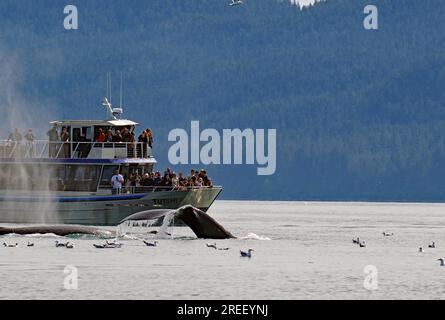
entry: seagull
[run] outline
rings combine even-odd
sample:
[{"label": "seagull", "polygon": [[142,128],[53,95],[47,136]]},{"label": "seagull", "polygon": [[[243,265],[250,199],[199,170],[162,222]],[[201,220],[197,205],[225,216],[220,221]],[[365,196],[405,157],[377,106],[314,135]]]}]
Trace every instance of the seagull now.
[{"label": "seagull", "polygon": [[2,244],[6,247],[13,248],[18,247],[18,243],[12,244],[8,244],[4,243]]},{"label": "seagull", "polygon": [[115,248],[119,248],[123,245],[121,243],[117,242],[117,239],[113,239],[112,241],[107,240],[106,243],[107,246],[110,247]]},{"label": "seagull", "polygon": [[74,243],[67,242],[65,246],[67,249],[74,249],[75,247]]},{"label": "seagull", "polygon": [[430,248],[436,248],[435,243],[436,242],[432,242],[433,243],[428,246]]},{"label": "seagull", "polygon": [[255,250],[251,249],[248,249],[247,252],[245,252],[240,250],[241,257],[246,257],[251,258],[251,253]]},{"label": "seagull", "polygon": [[[157,235],[158,233],[158,231],[154,230],[153,231],[149,231],[148,234],[152,234]],[[171,233],[165,232],[163,233],[166,235],[171,236]]]},{"label": "seagull", "polygon": [[158,243],[159,242],[155,241],[152,243],[149,242],[145,240],[143,240],[144,244],[146,244],[146,246],[152,247],[156,247]]},{"label": "seagull", "polygon": [[437,260],[440,261],[440,266],[445,266],[445,262],[444,259],[440,258]]},{"label": "seagull", "polygon": [[34,245],[34,243],[28,242],[27,247],[33,247]]},{"label": "seagull", "polygon": [[210,248],[214,248],[216,251],[217,247],[216,243],[212,244],[208,243],[205,245]]},{"label": "seagull", "polygon": [[232,2],[228,5],[232,6],[239,5],[243,4],[243,0],[232,0]]},{"label": "seagull", "polygon": [[67,247],[67,246],[69,242],[65,243],[62,243],[56,240],[55,243],[56,247]]},{"label": "seagull", "polygon": [[352,240],[353,243],[355,244],[359,244],[360,242],[359,238],[357,236],[357,238]]},{"label": "seagull", "polygon": [[364,240],[363,242],[359,243],[359,246],[362,247],[366,247],[366,244]]},{"label": "seagull", "polygon": [[388,236],[392,236],[395,234],[393,233],[389,233],[383,232],[383,236],[390,237]]},{"label": "seagull", "polygon": [[106,243],[104,244],[93,244],[94,247],[98,249],[108,249],[121,248],[122,246],[123,245],[119,243],[113,244]]}]

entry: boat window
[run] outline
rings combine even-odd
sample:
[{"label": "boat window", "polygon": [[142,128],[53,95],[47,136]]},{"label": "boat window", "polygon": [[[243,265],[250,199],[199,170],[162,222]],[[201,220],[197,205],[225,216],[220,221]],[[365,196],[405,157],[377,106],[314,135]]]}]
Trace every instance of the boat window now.
[{"label": "boat window", "polygon": [[19,190],[27,190],[70,191],[85,191],[92,192],[96,191],[99,180],[101,166],[97,165],[59,165],[37,164],[9,164],[0,166],[0,189]]},{"label": "boat window", "polygon": [[82,128],[77,127],[72,129],[72,140],[76,142],[87,141],[92,141],[93,137],[93,132],[91,127],[80,127]]},{"label": "boat window", "polygon": [[103,167],[102,178],[101,176],[100,185],[102,187],[109,187],[111,188],[110,184],[111,178],[115,173],[115,171],[119,169],[119,165],[114,165],[108,166],[108,165]]},{"label": "boat window", "polygon": [[62,166],[59,166],[58,170],[57,179],[63,183],[63,190],[68,191],[87,191],[91,192],[96,191],[99,179],[100,173],[100,166],[84,165],[66,165]]}]

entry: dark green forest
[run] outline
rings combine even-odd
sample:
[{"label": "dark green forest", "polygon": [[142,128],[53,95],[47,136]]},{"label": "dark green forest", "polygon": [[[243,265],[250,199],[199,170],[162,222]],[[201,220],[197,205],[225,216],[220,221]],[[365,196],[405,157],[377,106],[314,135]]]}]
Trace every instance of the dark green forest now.
[{"label": "dark green forest", "polygon": [[[207,168],[215,183],[224,186],[223,199],[412,201],[444,201],[445,196],[445,7],[442,0],[328,0],[301,11],[287,1],[271,0],[246,0],[242,6],[231,7],[226,0],[143,0],[122,1],[74,0],[79,12],[79,31],[63,29],[63,2],[55,0],[1,0],[0,5],[0,106],[4,120],[1,131],[4,136],[17,125],[23,130],[30,126],[45,129],[48,121],[60,118],[104,118],[104,111],[99,102],[106,93],[106,72],[113,73],[113,102],[118,104],[120,73],[124,78],[124,115],[155,131],[155,152],[160,170],[167,166],[168,132],[175,128],[189,128],[191,120],[200,120],[202,128],[277,128],[277,170],[274,176],[256,176],[256,166],[211,166]],[[379,8],[379,29],[372,31],[363,29],[363,7],[372,3]],[[174,169],[188,172],[190,165]]]}]

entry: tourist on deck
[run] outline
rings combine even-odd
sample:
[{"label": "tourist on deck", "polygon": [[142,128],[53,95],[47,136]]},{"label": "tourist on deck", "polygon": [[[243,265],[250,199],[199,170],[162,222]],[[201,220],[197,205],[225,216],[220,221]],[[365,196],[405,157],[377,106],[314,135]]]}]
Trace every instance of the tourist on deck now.
[{"label": "tourist on deck", "polygon": [[134,132],[130,132],[130,137],[128,147],[128,157],[137,157],[136,150],[136,144],[137,144]]},{"label": "tourist on deck", "polygon": [[176,174],[174,173],[172,173],[171,178],[171,180],[173,188],[178,189],[180,185],[179,182],[179,180]]},{"label": "tourist on deck", "polygon": [[14,132],[9,135],[8,140],[9,141],[16,142],[20,142],[22,141],[22,137],[21,133],[20,133],[18,128],[15,128]]},{"label": "tourist on deck", "polygon": [[99,128],[97,137],[95,138],[95,142],[99,142],[102,143],[106,141],[107,139],[107,138],[105,134],[103,129],[101,128]]},{"label": "tourist on deck", "polygon": [[124,177],[120,174],[119,170],[116,170],[114,175],[111,177],[112,193],[113,195],[120,194],[122,189],[122,186],[124,182]]},{"label": "tourist on deck", "polygon": [[111,141],[116,142],[121,142],[123,141],[122,136],[120,130],[116,130],[116,132],[114,136],[113,135],[113,140]]},{"label": "tourist on deck", "polygon": [[154,177],[153,173],[149,174],[150,173],[146,173],[142,182],[142,185],[146,187],[153,187],[154,185]]},{"label": "tourist on deck", "polygon": [[203,169],[202,169],[199,174],[198,176],[203,180],[203,185],[206,186],[207,186],[209,178],[208,179],[207,172]]},{"label": "tourist on deck", "polygon": [[112,130],[108,130],[106,138],[107,143],[108,142],[113,142],[113,134]]},{"label": "tourist on deck", "polygon": [[11,152],[12,150],[13,157],[21,157],[21,148],[20,143],[22,140],[22,136],[18,129],[19,128],[15,128],[14,132],[11,133],[8,138],[8,142],[10,142],[10,146],[12,147]]},{"label": "tourist on deck", "polygon": [[162,179],[161,178],[161,174],[158,170],[155,174],[154,181],[154,185],[157,186],[161,186]]},{"label": "tourist on deck", "polygon": [[153,148],[153,141],[154,143],[153,137],[153,133],[151,129],[147,127],[146,132],[148,144],[150,148]]},{"label": "tourist on deck", "polygon": [[54,125],[47,133],[47,134],[49,137],[49,157],[53,158],[56,157],[57,153],[57,147],[58,143],[57,143],[59,139],[59,135],[57,130],[57,126],[55,123]]},{"label": "tourist on deck", "polygon": [[122,142],[126,142],[126,143],[130,142],[131,138],[131,135],[128,129],[128,128],[125,127],[122,132]]},{"label": "tourist on deck", "polygon": [[138,143],[139,142],[137,150],[138,154],[141,154],[143,158],[147,157],[147,150],[148,138],[147,133],[148,132],[144,131],[139,135],[138,139]]},{"label": "tourist on deck", "polygon": [[128,187],[135,187],[135,174],[133,173],[129,173],[128,178],[127,180],[126,178],[125,186]]},{"label": "tourist on deck", "polygon": [[187,180],[184,176],[182,172],[179,172],[178,176],[178,180],[180,185],[184,186]]},{"label": "tourist on deck", "polygon": [[25,136],[26,142],[27,155],[31,158],[35,156],[35,136],[32,130],[33,129],[29,129]]},{"label": "tourist on deck", "polygon": [[62,130],[60,137],[60,141],[63,142],[62,150],[58,151],[59,155],[62,154],[60,155],[64,158],[70,158],[70,146],[69,139],[70,141],[70,136],[66,127],[63,127]]}]

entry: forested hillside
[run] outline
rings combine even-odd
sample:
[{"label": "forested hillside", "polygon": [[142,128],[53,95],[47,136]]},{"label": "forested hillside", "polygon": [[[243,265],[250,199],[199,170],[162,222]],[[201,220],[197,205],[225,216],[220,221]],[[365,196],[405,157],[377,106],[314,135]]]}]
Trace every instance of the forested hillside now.
[{"label": "forested hillside", "polygon": [[[226,187],[221,197],[229,199],[444,201],[445,196],[445,7],[442,0],[329,0],[303,10],[279,0],[245,0],[244,5],[231,7],[226,0],[156,0],[108,1],[78,0],[73,2],[79,10],[79,30],[69,32],[63,28],[63,3],[55,0],[2,0],[0,26],[0,109],[6,120],[1,129],[3,136],[15,126],[25,129],[29,126],[45,129],[47,122],[56,118],[101,118],[105,115],[99,101],[106,93],[106,72],[114,74],[113,101],[118,105],[120,73],[124,74],[124,104],[126,116],[154,130],[157,156],[160,168],[167,167],[168,133],[173,128],[189,128],[191,120],[200,120],[202,128],[277,128],[277,172],[272,177],[256,176],[256,166],[210,166],[208,170],[216,183]],[[370,3],[377,5],[379,12],[379,30],[369,31],[363,28],[363,8]]]}]

